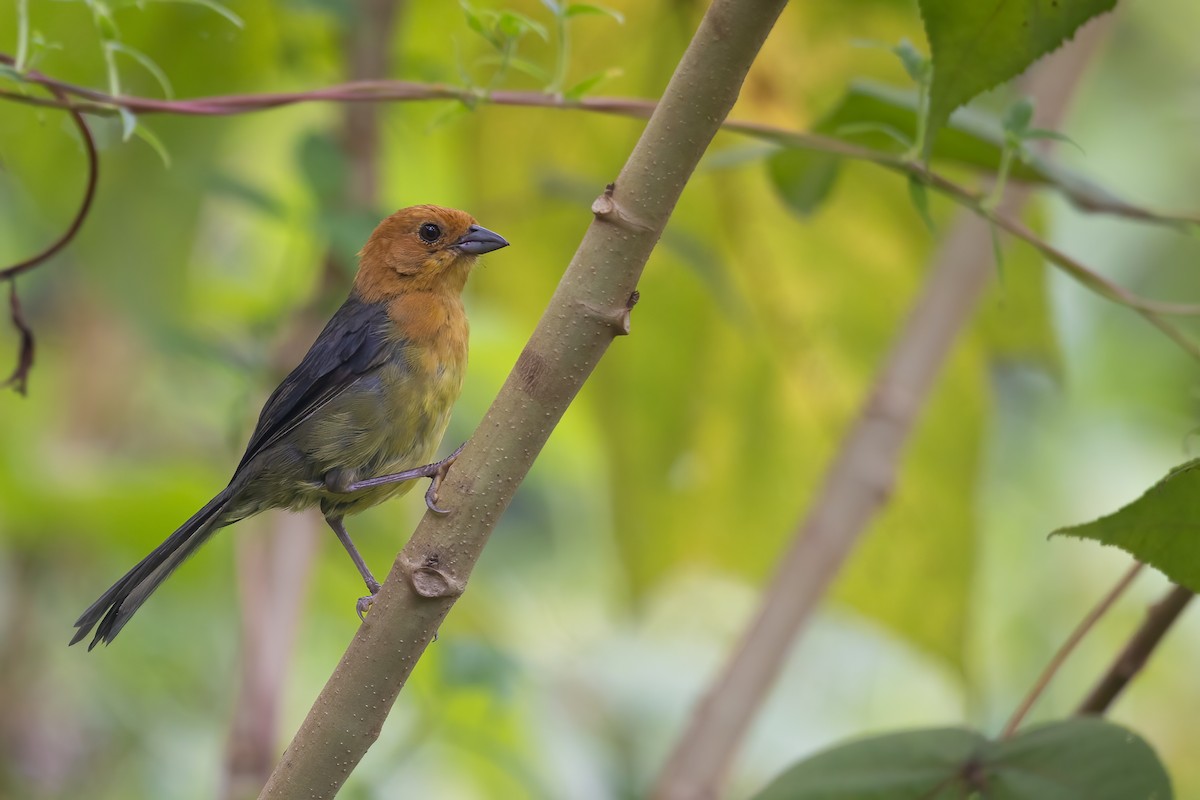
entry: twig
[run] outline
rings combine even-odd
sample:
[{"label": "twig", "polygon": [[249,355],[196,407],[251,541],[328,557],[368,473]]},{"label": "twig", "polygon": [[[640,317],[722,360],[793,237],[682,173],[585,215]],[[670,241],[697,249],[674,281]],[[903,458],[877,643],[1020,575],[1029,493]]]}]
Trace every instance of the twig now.
[{"label": "twig", "polygon": [[324,798],[333,796],[376,738],[406,679],[467,582],[489,534],[560,418],[615,337],[642,271],[686,183],[737,98],[745,75],[787,0],[713,0],[640,139],[596,214],[538,325],[502,389],[441,487],[441,502],[453,511],[445,516],[428,513],[400,553],[369,614],[263,790],[262,798]]},{"label": "twig", "polygon": [[1177,584],[1158,603],[1151,607],[1145,621],[1075,712],[1080,715],[1095,715],[1104,714],[1112,703],[1144,666],[1151,654],[1194,596],[1193,591]]},{"label": "twig", "polygon": [[946,194],[961,200],[971,210],[1020,239],[1032,245],[1048,260],[1060,268],[1086,288],[1107,299],[1131,308],[1164,333],[1196,360],[1200,360],[1200,345],[1192,341],[1176,326],[1163,318],[1164,315],[1194,316],[1199,308],[1194,305],[1180,305],[1147,300],[1113,282],[1057,249],[1032,232],[1020,222],[1005,214],[989,211],[979,205],[979,195],[937,175],[928,174],[930,185]]},{"label": "twig", "polygon": [[[570,100],[553,93],[502,90],[486,91],[474,88],[396,80],[354,81],[308,91],[219,95],[189,99],[167,100],[124,95],[116,96],[41,75],[28,74],[27,79],[83,100],[68,99],[50,100],[0,90],[0,98],[33,105],[74,109],[85,114],[114,115],[122,108],[136,113],[211,116],[233,115],[313,102],[366,103],[456,100],[472,107],[483,104],[566,109],[644,118],[649,118],[656,104],[647,99],[597,96]],[[752,121],[726,120],[723,129],[787,146],[869,161],[901,173],[921,169],[920,165],[893,154],[862,147],[839,139],[812,133],[793,131]],[[1161,213],[1125,202],[1070,176],[1053,165],[1045,165],[1050,176],[1043,180],[1081,210],[1090,213],[1104,213],[1156,224],[1181,225],[1200,225],[1200,215]],[[11,57],[0,55],[0,61],[12,63]]]},{"label": "twig", "polygon": [[[992,273],[990,230],[981,216],[963,216],[943,243],[930,275],[873,384],[863,408],[847,434],[789,548],[779,562],[776,575],[765,590],[755,616],[697,706],[656,782],[651,796],[658,800],[706,800],[719,796],[727,772],[756,713],[762,705],[795,642],[878,509],[884,505],[892,489],[902,451],[940,369],[975,308]],[[1050,97],[1035,84],[1030,93],[1041,97],[1040,108],[1059,110],[1066,105],[1070,87],[1059,88],[1062,96]],[[1027,187],[1013,187],[1001,202],[1004,213],[1015,213],[1029,196]],[[1072,50],[1088,52],[1094,39],[1082,36],[1059,59]],[[1082,73],[1082,59],[1063,67],[1052,60],[1049,65]],[[1051,69],[1044,63],[1035,73],[1035,82],[1041,82]]]},{"label": "twig", "polygon": [[1001,734],[1002,738],[1010,738],[1016,731],[1025,717],[1042,694],[1065,661],[1095,624],[1112,606],[1139,574],[1143,566],[1142,562],[1135,562],[1116,584],[1088,613],[1058,650],[1044,669],[1030,691],[1008,721]]},{"label": "twig", "polygon": [[32,331],[25,319],[17,291],[15,280],[10,279],[9,284],[10,295],[9,299],[10,311],[10,318],[19,335],[18,357],[16,366],[8,378],[0,384],[0,388],[12,387],[20,394],[27,395],[28,376],[34,362],[35,354],[35,339]]}]

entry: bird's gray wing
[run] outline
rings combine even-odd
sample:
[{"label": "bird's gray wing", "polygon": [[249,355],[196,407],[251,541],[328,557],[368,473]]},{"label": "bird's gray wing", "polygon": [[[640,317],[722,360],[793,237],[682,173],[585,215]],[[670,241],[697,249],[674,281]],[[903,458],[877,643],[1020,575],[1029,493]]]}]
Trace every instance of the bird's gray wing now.
[{"label": "bird's gray wing", "polygon": [[329,321],[300,363],[280,384],[265,403],[238,469],[292,430],[361,377],[379,367],[390,349],[385,335],[388,324],[386,305],[381,303],[367,304],[352,294]]}]

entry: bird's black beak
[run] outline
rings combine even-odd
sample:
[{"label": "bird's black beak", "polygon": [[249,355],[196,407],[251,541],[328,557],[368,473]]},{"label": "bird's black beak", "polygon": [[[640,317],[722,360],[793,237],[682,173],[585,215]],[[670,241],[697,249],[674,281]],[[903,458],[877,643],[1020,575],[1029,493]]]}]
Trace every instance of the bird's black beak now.
[{"label": "bird's black beak", "polygon": [[466,253],[473,255],[479,255],[491,252],[508,246],[509,242],[499,235],[478,225],[471,225],[467,233],[457,240],[453,246]]}]

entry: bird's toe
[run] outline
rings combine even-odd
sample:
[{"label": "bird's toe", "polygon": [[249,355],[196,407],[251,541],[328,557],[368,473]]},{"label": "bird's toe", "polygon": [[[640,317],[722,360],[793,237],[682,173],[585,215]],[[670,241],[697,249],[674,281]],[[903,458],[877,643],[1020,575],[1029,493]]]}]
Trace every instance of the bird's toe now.
[{"label": "bird's toe", "polygon": [[356,609],[361,621],[365,621],[365,617],[369,610],[373,605],[376,598],[376,593],[359,598],[356,603]]}]

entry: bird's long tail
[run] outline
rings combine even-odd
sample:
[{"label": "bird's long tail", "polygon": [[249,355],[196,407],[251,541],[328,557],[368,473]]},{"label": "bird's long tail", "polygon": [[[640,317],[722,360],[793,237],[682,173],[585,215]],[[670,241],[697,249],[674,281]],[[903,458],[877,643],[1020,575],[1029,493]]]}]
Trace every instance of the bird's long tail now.
[{"label": "bird's long tail", "polygon": [[69,644],[74,645],[86,637],[94,627],[98,625],[95,636],[88,647],[89,651],[100,642],[111,642],[146,599],[177,567],[217,530],[230,522],[223,513],[232,496],[231,488],[226,488],[189,519],[148,555],[98,598],[74,623],[78,630]]}]

